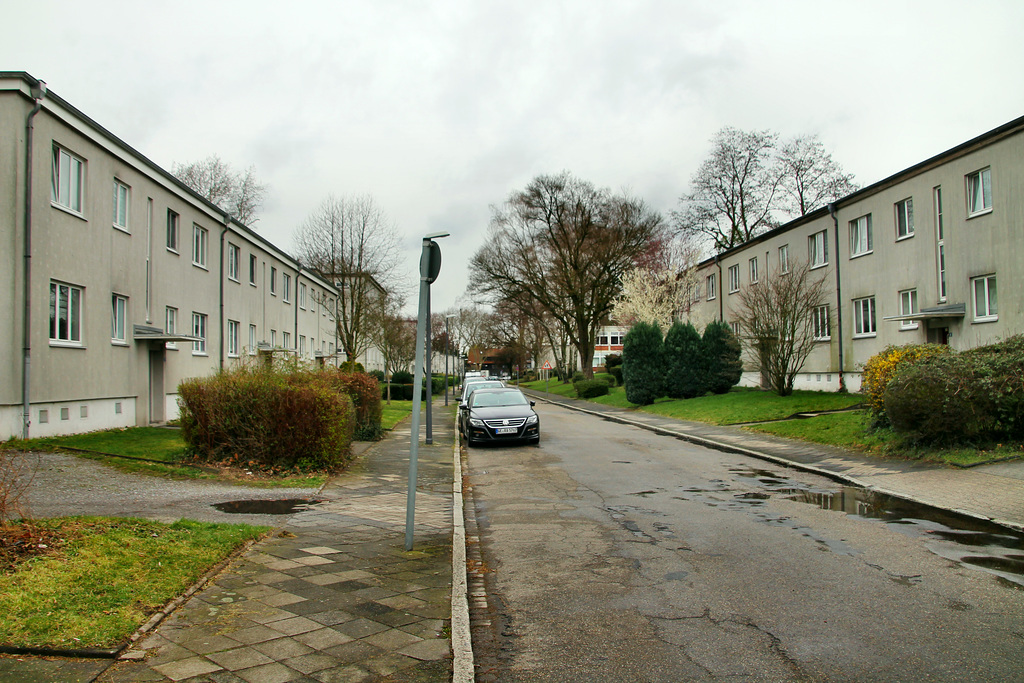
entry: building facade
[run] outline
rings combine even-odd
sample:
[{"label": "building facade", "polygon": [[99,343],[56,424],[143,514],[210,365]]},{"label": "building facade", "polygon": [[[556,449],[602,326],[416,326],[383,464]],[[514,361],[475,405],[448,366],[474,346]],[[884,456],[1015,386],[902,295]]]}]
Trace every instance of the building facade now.
[{"label": "building facade", "polygon": [[334,318],[339,292],[332,283],[307,270],[285,252],[181,184],[174,177],[23,72],[0,72],[0,261],[0,314],[7,323],[0,328],[0,440],[20,435],[34,437],[158,423],[177,417],[177,386],[183,379],[207,375],[262,353],[296,355],[311,362],[337,362]]},{"label": "building facade", "polygon": [[[995,342],[1024,331],[1024,116],[699,264],[700,303],[692,313],[698,322],[722,319],[738,330],[737,316],[742,290],[785,275],[800,262],[828,281],[828,299],[813,315],[813,333],[817,343],[795,383],[795,388],[858,391],[864,362],[889,345],[935,342],[961,350]],[[750,355],[745,353],[744,385],[759,385],[761,376]]]}]

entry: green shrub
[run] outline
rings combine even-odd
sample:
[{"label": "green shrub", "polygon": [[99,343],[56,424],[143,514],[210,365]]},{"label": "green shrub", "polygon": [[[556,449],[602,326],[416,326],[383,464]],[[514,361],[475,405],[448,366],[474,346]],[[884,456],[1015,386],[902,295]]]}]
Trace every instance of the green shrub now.
[{"label": "green shrub", "polygon": [[608,371],[611,372],[613,368],[620,367],[622,364],[622,356],[619,354],[608,354],[605,359],[605,366]]},{"label": "green shrub", "polygon": [[602,379],[586,380],[585,379],[574,382],[574,387],[578,397],[582,399],[588,399],[609,394],[609,384]]},{"label": "green shrub", "polygon": [[327,378],[335,389],[350,396],[354,405],[356,417],[355,436],[356,440],[378,440],[383,434],[381,423],[382,406],[379,385],[375,377],[361,372],[352,372],[337,371],[327,374]]},{"label": "green shrub", "polygon": [[236,465],[265,472],[333,470],[347,462],[355,424],[355,413],[352,399],[334,388],[325,373],[309,373],[287,374],[270,369],[257,367],[232,370],[209,377],[187,380],[179,386],[180,421],[183,438],[196,460]]},{"label": "green shrub", "polygon": [[727,324],[722,321],[713,321],[706,326],[702,340],[705,361],[707,389],[716,394],[724,394],[739,382],[742,376],[741,345]]},{"label": "green shrub", "polygon": [[623,374],[621,365],[617,365],[612,367],[608,368],[608,372],[615,380],[615,386],[623,386]]},{"label": "green shrub", "polygon": [[665,335],[664,346],[666,372],[665,379],[665,393],[672,398],[692,398],[706,394],[707,372],[701,335],[691,323],[684,323],[676,321]]},{"label": "green shrub", "polygon": [[406,370],[397,370],[392,373],[391,383],[396,384],[412,384],[414,380],[413,374]]},{"label": "green shrub", "polygon": [[368,373],[369,374],[378,380],[379,383],[383,383],[386,379],[384,371],[379,370],[373,370]]},{"label": "green shrub", "polygon": [[923,441],[939,443],[967,442],[972,443],[1006,438],[1015,439],[1024,438],[1024,337],[1016,336],[1004,342],[959,353],[942,352],[900,364],[884,389],[882,401],[887,419],[894,429]]},{"label": "green shrub", "polygon": [[909,344],[902,346],[891,345],[867,360],[863,370],[861,391],[866,395],[869,413],[875,426],[885,426],[889,423],[884,402],[885,389],[899,369],[906,364],[912,364],[922,359],[950,352],[949,346],[933,344]]},{"label": "green shrub", "polygon": [[662,391],[664,372],[663,343],[661,331],[656,324],[640,322],[634,325],[625,335],[623,354],[623,375],[626,397],[629,402],[640,405],[649,405],[662,395]]},{"label": "green shrub", "polygon": [[595,373],[594,379],[598,379],[607,383],[611,387],[616,386],[616,380],[614,375],[610,373]]},{"label": "green shrub", "polygon": [[585,379],[585,374],[581,371],[575,371],[572,375],[571,379],[572,383],[574,383]]}]

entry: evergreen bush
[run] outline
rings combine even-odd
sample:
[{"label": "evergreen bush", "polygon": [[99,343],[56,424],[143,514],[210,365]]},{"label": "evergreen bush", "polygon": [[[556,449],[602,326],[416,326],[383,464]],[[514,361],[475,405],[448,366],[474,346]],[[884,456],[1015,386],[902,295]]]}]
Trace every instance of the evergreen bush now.
[{"label": "evergreen bush", "polygon": [[397,370],[392,373],[391,383],[396,384],[412,384],[414,380],[414,377],[412,373],[406,370]]},{"label": "evergreen bush", "polygon": [[664,348],[666,373],[665,378],[665,393],[672,398],[692,398],[703,395],[707,390],[707,377],[704,347],[700,334],[692,324],[676,321],[665,335]]},{"label": "evergreen bush", "polygon": [[662,395],[664,372],[663,343],[662,334],[657,324],[640,322],[634,325],[626,334],[623,345],[623,375],[626,397],[629,402],[640,405],[649,405]]},{"label": "evergreen bush", "polygon": [[884,398],[887,386],[900,368],[907,364],[912,364],[922,359],[950,352],[949,346],[933,344],[909,344],[902,346],[891,345],[867,360],[862,373],[862,392],[866,396],[869,414],[875,426],[885,426],[889,424]]},{"label": "evergreen bush", "polygon": [[594,398],[599,396],[608,395],[609,391],[609,384],[602,379],[586,380],[585,379],[574,382],[574,387],[578,397],[582,399]]},{"label": "evergreen bush", "polygon": [[615,386],[623,386],[623,377],[622,368],[621,364],[613,367],[608,368],[608,372],[615,380]]},{"label": "evergreen bush", "polygon": [[739,341],[724,321],[713,321],[706,326],[702,340],[707,390],[717,394],[726,393],[739,382],[742,376],[741,346]]}]

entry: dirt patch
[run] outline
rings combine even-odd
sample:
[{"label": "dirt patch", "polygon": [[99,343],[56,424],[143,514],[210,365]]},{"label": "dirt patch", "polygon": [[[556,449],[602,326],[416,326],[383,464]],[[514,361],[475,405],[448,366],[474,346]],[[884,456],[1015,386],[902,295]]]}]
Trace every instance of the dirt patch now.
[{"label": "dirt patch", "polygon": [[0,572],[7,574],[12,573],[23,562],[32,558],[52,554],[60,550],[67,540],[59,531],[43,528],[33,524],[26,522],[0,525]]}]

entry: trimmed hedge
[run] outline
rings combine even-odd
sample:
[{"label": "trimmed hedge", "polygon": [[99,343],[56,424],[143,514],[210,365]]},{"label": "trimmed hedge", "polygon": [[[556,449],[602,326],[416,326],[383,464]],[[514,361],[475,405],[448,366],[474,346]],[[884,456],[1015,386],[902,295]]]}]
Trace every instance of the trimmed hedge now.
[{"label": "trimmed hedge", "polygon": [[608,395],[609,391],[609,384],[602,379],[586,380],[585,379],[574,382],[574,387],[578,397],[582,399],[594,398],[599,396]]},{"label": "trimmed hedge", "polygon": [[948,346],[934,344],[911,344],[902,346],[891,345],[867,360],[863,370],[861,391],[866,395],[869,413],[875,426],[886,426],[889,422],[886,412],[884,396],[887,386],[901,367],[935,355],[949,353],[950,349]]},{"label": "trimmed hedge", "polygon": [[355,408],[356,416],[355,439],[362,441],[375,441],[382,437],[381,417],[382,413],[380,386],[376,378],[368,374],[360,372],[350,372],[339,370],[327,373],[327,377],[336,390],[349,395],[352,399]]},{"label": "trimmed hedge", "polygon": [[337,391],[327,373],[300,373],[295,376],[259,367],[226,371],[210,377],[187,380],[179,385],[180,420],[182,436],[196,460],[244,467],[263,472],[315,471],[336,470],[347,462],[356,421],[353,400],[347,395]]}]

